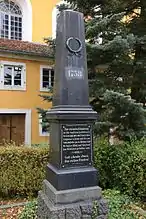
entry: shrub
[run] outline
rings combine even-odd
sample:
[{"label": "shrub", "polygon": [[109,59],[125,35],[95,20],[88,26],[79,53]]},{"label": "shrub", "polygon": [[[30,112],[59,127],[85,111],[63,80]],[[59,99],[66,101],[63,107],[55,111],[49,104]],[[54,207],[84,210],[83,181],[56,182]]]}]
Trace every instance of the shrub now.
[{"label": "shrub", "polygon": [[37,218],[36,214],[37,210],[37,202],[35,201],[32,202],[27,204],[22,212],[19,216],[18,219],[36,219]]},{"label": "shrub", "polygon": [[48,163],[49,157],[48,149],[46,148],[37,148],[17,147],[0,147],[0,197],[13,196],[17,195],[17,194],[26,196],[30,195],[34,195],[41,187],[42,182],[44,178],[45,168],[46,164]]},{"label": "shrub", "polygon": [[[146,143],[144,140],[138,141],[133,141],[130,143],[123,143],[122,145],[112,146],[108,144],[106,140],[102,139],[95,143],[95,167],[97,167],[99,171],[100,177],[100,184],[102,188],[107,189],[111,188],[115,188],[130,195],[132,195],[136,197],[145,198],[146,194]],[[49,161],[49,155],[48,148],[42,147],[34,147],[30,148],[24,147],[11,147],[0,147],[0,197],[12,196],[16,196],[17,194],[25,196],[35,195],[41,189],[41,185],[44,178],[46,166]]]},{"label": "shrub", "polygon": [[100,176],[100,184],[104,189],[111,188],[116,188],[122,191],[127,193],[128,195],[132,195],[136,197],[145,198],[146,192],[146,144],[145,140],[137,141],[133,141],[130,143],[124,143],[120,145],[109,145],[106,140],[102,139],[102,140],[96,142],[95,147],[95,166],[98,168]]},{"label": "shrub", "polygon": [[132,206],[136,206],[134,205],[138,203],[134,203],[127,195],[122,194],[118,191],[114,190],[105,190],[103,193],[104,196],[108,202],[109,210],[109,212],[108,219],[139,219],[139,218],[143,219],[145,218],[144,215],[140,214],[140,212],[137,212],[132,209]]},{"label": "shrub", "polygon": [[32,144],[31,147],[35,148],[39,148],[37,147],[42,148],[48,148],[49,146],[49,144],[47,143],[40,143],[38,144]]}]

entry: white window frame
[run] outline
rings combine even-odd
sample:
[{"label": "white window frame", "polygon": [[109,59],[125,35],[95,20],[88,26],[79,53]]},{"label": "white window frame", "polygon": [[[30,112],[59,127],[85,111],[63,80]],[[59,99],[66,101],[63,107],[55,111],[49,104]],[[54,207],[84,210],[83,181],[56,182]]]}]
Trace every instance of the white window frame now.
[{"label": "white window frame", "polygon": [[[53,68],[53,67],[45,65],[41,65],[40,68],[40,91],[44,92],[48,92],[49,90],[49,88],[44,88],[43,85],[43,71],[44,67],[46,69],[52,70]],[[50,88],[51,88],[51,87],[50,86]]]},{"label": "white window frame", "polygon": [[21,6],[23,18],[22,21],[22,40],[25,41],[30,41],[31,43],[32,39],[32,4],[30,0],[15,0],[16,3]]},{"label": "white window frame", "polygon": [[[5,61],[0,61],[0,90],[12,90],[25,91],[26,89],[26,64],[24,63]],[[23,68],[22,75],[22,80],[21,78],[22,82],[21,80],[22,85],[21,87],[17,86],[8,85],[4,85],[4,65],[20,66],[24,67]]]},{"label": "white window frame", "polygon": [[32,40],[32,4],[30,0],[11,0],[16,2],[15,3],[19,5],[22,11],[22,39],[23,41],[27,41],[31,42]]},{"label": "white window frame", "polygon": [[39,136],[44,137],[50,136],[50,132],[43,132],[42,125],[42,119],[40,113],[39,116]]},{"label": "white window frame", "polygon": [[[3,15],[5,17],[7,14],[8,18],[8,31],[7,29],[8,33],[8,37],[5,36],[5,33],[4,35],[4,37],[0,36],[1,38],[8,39],[12,39],[11,37],[12,37],[12,32],[13,32],[11,29],[12,25],[11,27],[12,17],[17,18],[21,18],[21,22],[23,22],[23,16],[21,8],[19,5],[20,4],[18,4],[12,0],[10,1],[14,2],[15,5],[19,7],[19,9],[21,12],[21,14],[17,14],[12,12],[11,10],[7,11],[0,10],[1,15]],[[19,35],[17,39],[17,40],[22,40],[22,25],[20,28],[19,23],[20,22],[17,22],[18,26],[18,29],[21,28],[21,31],[17,30],[19,31],[16,31],[14,32],[21,33],[21,39],[19,37]],[[13,37],[14,40],[16,40],[15,35]],[[5,27],[3,30],[3,28],[1,29],[5,32]],[[14,24],[13,27],[14,29]],[[5,18],[4,19],[5,22]]]}]

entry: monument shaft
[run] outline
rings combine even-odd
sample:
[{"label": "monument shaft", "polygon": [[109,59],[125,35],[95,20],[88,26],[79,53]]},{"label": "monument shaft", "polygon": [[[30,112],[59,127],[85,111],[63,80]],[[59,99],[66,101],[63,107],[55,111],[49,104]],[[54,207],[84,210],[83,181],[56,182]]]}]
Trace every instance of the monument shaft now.
[{"label": "monument shaft", "polygon": [[88,95],[88,79],[87,68],[86,51],[85,44],[84,23],[83,16],[81,13],[66,11],[65,13],[61,13],[58,19],[57,24],[56,50],[55,65],[55,78],[54,89],[53,102],[53,106],[89,106]]},{"label": "monument shaft", "polygon": [[53,99],[53,107],[48,113],[48,118],[50,121],[50,163],[47,168],[47,180],[58,190],[72,189],[76,188],[93,186],[97,185],[97,170],[92,167],[93,161],[93,150],[92,129],[93,123],[97,116],[90,106],[89,103],[88,80],[87,65],[86,55],[84,22],[82,13],[70,11],[64,11],[59,15],[57,22],[56,54],[55,59],[55,75]]},{"label": "monument shaft", "polygon": [[57,23],[56,54],[55,59],[55,76],[53,98],[53,107],[48,112],[48,119],[50,122],[50,158],[46,170],[46,179],[43,183],[43,191],[39,191],[38,202],[38,219],[81,219],[85,218],[90,219],[92,218],[93,201],[98,201],[100,216],[96,218],[100,218],[107,219],[107,206],[101,195],[101,188],[97,187],[98,181],[97,171],[93,166],[93,124],[97,117],[97,113],[93,111],[89,104],[88,79],[86,54],[85,41],[84,24],[83,15],[80,13],[66,10],[60,13]]}]

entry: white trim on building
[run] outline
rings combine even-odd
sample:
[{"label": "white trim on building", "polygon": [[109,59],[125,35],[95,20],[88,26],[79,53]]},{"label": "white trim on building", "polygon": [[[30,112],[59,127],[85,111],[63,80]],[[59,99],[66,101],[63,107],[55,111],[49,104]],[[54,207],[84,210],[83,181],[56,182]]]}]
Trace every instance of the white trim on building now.
[{"label": "white trim on building", "polygon": [[0,109],[0,114],[25,114],[25,145],[29,145],[30,147],[31,143],[31,110],[29,109]]},{"label": "white trim on building", "polygon": [[23,14],[22,29],[22,40],[25,41],[32,41],[32,8],[31,1],[29,0],[15,0],[16,3],[21,6],[22,14]]},{"label": "white trim on building", "polygon": [[[0,90],[24,90],[25,92],[26,88],[26,64],[24,63],[15,62],[7,61],[0,61]],[[5,65],[10,66],[17,67],[21,66],[22,67],[21,82],[21,86],[14,85],[5,85],[4,82],[4,67]],[[12,73],[12,79],[11,79],[13,84],[14,84],[14,76]]]},{"label": "white trim on building", "polygon": [[63,0],[58,3],[56,5],[53,9],[52,14],[52,38],[55,39],[56,38],[56,34],[57,20],[57,16],[59,13],[59,11],[56,6],[58,6],[64,3],[66,3],[65,0]]},{"label": "white trim on building", "polygon": [[22,19],[23,17],[21,8],[16,2],[12,1],[9,1],[4,0],[0,1],[0,18],[1,26],[0,37],[3,38],[19,40],[22,40]]},{"label": "white trim on building", "polygon": [[[40,91],[44,92],[48,92],[50,90],[48,89],[52,87],[51,84],[53,83],[51,75],[52,73],[53,67],[46,65],[41,65],[40,68]],[[43,87],[43,69],[48,69],[50,71],[49,74],[49,87],[47,88]]]},{"label": "white trim on building", "polygon": [[48,132],[43,132],[42,125],[42,119],[39,114],[39,136],[44,137],[50,136],[50,133]]}]

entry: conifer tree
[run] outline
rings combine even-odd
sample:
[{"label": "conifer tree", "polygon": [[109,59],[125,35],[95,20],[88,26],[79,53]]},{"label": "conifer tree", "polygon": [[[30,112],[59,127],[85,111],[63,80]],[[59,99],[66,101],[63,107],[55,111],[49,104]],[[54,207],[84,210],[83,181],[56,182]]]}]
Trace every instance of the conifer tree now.
[{"label": "conifer tree", "polygon": [[90,93],[91,103],[94,108],[99,114],[99,120],[96,124],[96,132],[101,134],[108,133],[111,127],[116,129],[116,135],[120,138],[127,139],[134,135],[138,137],[145,136],[146,127],[145,124],[145,110],[144,108],[146,100],[146,27],[146,1],[142,0],[134,1],[136,0],[93,0],[89,1],[85,0],[68,0],[76,9],[84,13],[86,25],[86,36],[87,42],[88,62],[90,85]]},{"label": "conifer tree", "polygon": [[[114,128],[116,135],[120,139],[128,139],[132,136],[140,137],[145,136],[146,126],[145,118],[146,114],[144,108],[146,100],[146,19],[146,4],[145,0],[96,0],[66,0],[71,6],[69,7],[84,13],[85,20],[87,47],[88,69],[90,85],[90,102],[94,109],[98,112],[99,116],[97,123],[96,121],[95,131],[96,135],[107,134],[109,133],[110,128]],[[64,5],[61,9],[63,10]]]}]

